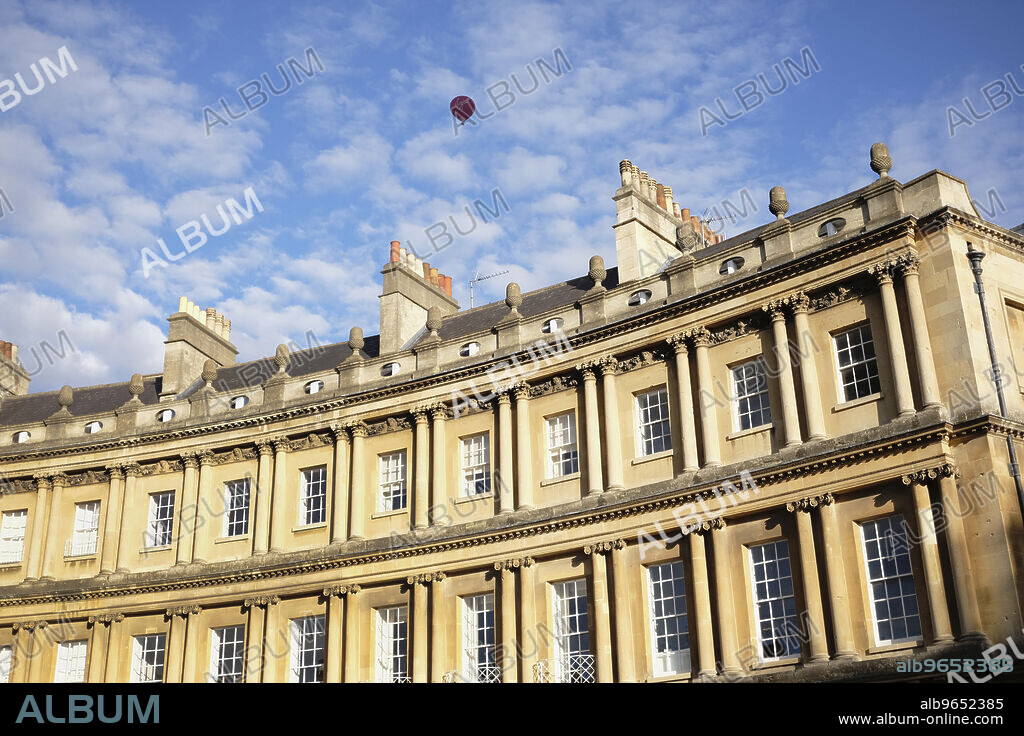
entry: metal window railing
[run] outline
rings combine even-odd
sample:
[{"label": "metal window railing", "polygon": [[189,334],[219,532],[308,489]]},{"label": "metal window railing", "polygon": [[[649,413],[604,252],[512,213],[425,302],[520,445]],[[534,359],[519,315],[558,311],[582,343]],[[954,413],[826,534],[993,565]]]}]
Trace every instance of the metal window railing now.
[{"label": "metal window railing", "polygon": [[593,654],[569,654],[558,657],[539,661],[534,666],[534,682],[539,683],[596,683],[596,662]]},{"label": "metal window railing", "polygon": [[502,668],[497,666],[487,665],[483,665],[464,673],[456,671],[450,671],[442,676],[442,683],[501,683]]}]

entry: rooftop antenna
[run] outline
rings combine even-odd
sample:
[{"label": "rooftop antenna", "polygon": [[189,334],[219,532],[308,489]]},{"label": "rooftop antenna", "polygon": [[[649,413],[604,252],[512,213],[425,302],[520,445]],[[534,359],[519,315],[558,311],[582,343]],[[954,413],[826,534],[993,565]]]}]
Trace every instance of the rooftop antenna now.
[{"label": "rooftop antenna", "polygon": [[[705,208],[704,213],[698,219],[703,223],[707,225],[720,222],[723,223],[727,220],[733,223],[734,219],[733,217],[707,217],[711,208]],[[702,233],[697,236],[701,238],[702,243],[706,244]],[[722,232],[724,238],[724,226]],[[714,229],[709,227],[714,233]]]},{"label": "rooftop antenna", "polygon": [[474,292],[473,288],[475,283],[483,281],[509,273],[509,271],[505,270],[488,275],[480,276],[479,271],[475,269],[473,277],[469,283],[470,289],[470,308],[473,308],[474,304]]}]

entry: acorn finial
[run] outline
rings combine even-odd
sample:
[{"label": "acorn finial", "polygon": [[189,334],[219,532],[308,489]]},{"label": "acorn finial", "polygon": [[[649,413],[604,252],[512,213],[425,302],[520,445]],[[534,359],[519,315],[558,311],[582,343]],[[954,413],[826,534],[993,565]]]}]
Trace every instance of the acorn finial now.
[{"label": "acorn finial", "polygon": [[144,383],[142,374],[136,373],[132,375],[129,385],[128,390],[134,399],[137,399],[144,392]]},{"label": "acorn finial", "polygon": [[789,203],[786,198],[786,194],[785,189],[781,186],[773,186],[770,191],[770,198],[769,211],[777,216],[777,220],[784,220],[789,208]]},{"label": "acorn finial", "polygon": [[520,286],[515,282],[510,282],[506,288],[506,294],[505,303],[513,312],[517,311],[518,307],[521,306],[523,301],[521,293]]},{"label": "acorn finial", "polygon": [[363,349],[365,341],[364,340],[362,328],[358,326],[355,326],[350,329],[350,336],[348,341],[348,345],[354,354]]},{"label": "acorn finial", "polygon": [[213,359],[207,359],[204,363],[203,369],[201,375],[202,380],[208,385],[212,383],[217,378],[218,364]]},{"label": "acorn finial", "polygon": [[278,373],[284,373],[291,361],[289,347],[285,344],[279,344],[274,357],[274,361],[278,368]]},{"label": "acorn finial", "polygon": [[73,390],[71,386],[65,385],[60,390],[58,396],[58,402],[62,409],[66,409],[73,404],[74,397],[73,396]]},{"label": "acorn finial", "polygon": [[878,174],[880,179],[887,177],[889,169],[891,170],[893,163],[886,144],[882,142],[875,142],[870,149],[870,167]]},{"label": "acorn finial", "polygon": [[440,307],[436,306],[429,307],[427,315],[426,326],[429,331],[431,337],[436,337],[438,332],[442,325],[442,313]]},{"label": "acorn finial", "polygon": [[607,275],[603,257],[599,255],[595,255],[590,258],[589,265],[589,277],[594,281],[594,287],[601,286]]}]

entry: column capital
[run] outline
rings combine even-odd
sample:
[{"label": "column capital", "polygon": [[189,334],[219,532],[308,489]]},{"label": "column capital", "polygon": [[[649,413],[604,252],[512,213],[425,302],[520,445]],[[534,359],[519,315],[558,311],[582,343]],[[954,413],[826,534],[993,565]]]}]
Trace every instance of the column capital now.
[{"label": "column capital", "polygon": [[118,623],[124,620],[125,616],[124,613],[117,612],[119,613],[100,614],[88,617],[88,625],[95,627],[98,624],[109,627],[113,623]]},{"label": "column capital", "polygon": [[498,405],[500,406],[504,405],[511,406],[511,400],[510,395],[511,391],[511,387],[505,387],[495,390]]},{"label": "column capital", "polygon": [[512,386],[512,392],[517,402],[529,400],[530,396],[530,385],[524,381],[520,381]]},{"label": "column capital", "polygon": [[695,533],[703,535],[718,530],[726,528],[727,524],[724,518],[720,517],[715,517],[702,520],[687,529],[682,529],[683,533]]},{"label": "column capital", "polygon": [[916,253],[908,252],[899,257],[899,269],[904,276],[911,275],[919,275],[919,270],[920,260]]},{"label": "column capital", "polygon": [[255,442],[255,444],[257,451],[260,456],[268,456],[273,454],[273,446],[270,439],[260,439]]},{"label": "column capital", "polygon": [[427,407],[431,413],[431,417],[435,420],[446,420],[452,417],[452,411],[450,406],[443,401],[439,401],[431,404]]},{"label": "column capital", "polygon": [[37,490],[49,490],[51,483],[50,475],[46,473],[41,473],[32,476],[36,484]]},{"label": "column capital", "polygon": [[425,425],[429,423],[429,406],[422,406],[414,407],[410,412],[414,419],[414,420],[417,425]]},{"label": "column capital", "polygon": [[600,541],[586,545],[583,549],[584,554],[588,555],[607,554],[615,550],[620,550],[626,548],[626,542],[622,539],[614,539],[616,540]]},{"label": "column capital", "polygon": [[134,462],[129,462],[124,465],[124,471],[126,477],[138,477],[142,475],[142,468],[138,463]]},{"label": "column capital", "polygon": [[202,466],[209,466],[213,465],[214,457],[214,453],[210,450],[201,450],[196,453],[199,465]]},{"label": "column capital", "polygon": [[201,606],[195,605],[190,606],[183,606],[168,608],[165,613],[166,619],[171,619],[176,616],[186,619],[190,616],[200,614],[203,610]]},{"label": "column capital", "polygon": [[773,322],[785,320],[786,315],[784,310],[787,304],[787,299],[786,297],[774,300],[762,305],[762,310],[770,315]]},{"label": "column capital", "polygon": [[323,598],[338,597],[343,597],[356,594],[361,590],[361,586],[357,584],[340,584],[342,585],[337,585],[325,587],[323,591]]},{"label": "column capital", "polygon": [[[197,468],[199,464],[197,453],[192,451],[188,451],[179,454],[185,468]],[[112,478],[115,471],[120,478],[123,474],[123,471],[119,465],[116,469],[112,469],[111,472]]]},{"label": "column capital", "polygon": [[794,314],[808,312],[810,308],[810,299],[804,292],[798,291],[786,298]]},{"label": "column capital", "polygon": [[281,600],[279,596],[273,595],[261,595],[248,598],[243,601],[242,607],[247,609],[256,606],[266,608],[270,606],[279,604]]},{"label": "column capital", "polygon": [[687,355],[689,351],[688,349],[687,338],[684,333],[677,333],[668,337],[666,341],[668,345],[672,348],[675,354],[680,354]]},{"label": "column capital", "polygon": [[867,272],[876,279],[878,285],[891,284],[897,272],[900,261],[898,257],[893,257],[868,266]]},{"label": "column capital", "polygon": [[584,381],[592,381],[596,380],[596,373],[598,369],[598,360],[592,360],[584,362],[575,365],[575,370],[582,374]]},{"label": "column capital", "polygon": [[273,438],[270,440],[273,446],[275,453],[287,453],[291,448],[291,442],[287,437],[282,436]]},{"label": "column capital", "polygon": [[712,337],[710,332],[705,326],[701,325],[690,328],[680,333],[683,339],[690,341],[696,347],[709,347],[712,343]]},{"label": "column capital", "polygon": [[617,375],[619,368],[619,361],[614,356],[608,355],[610,356],[605,356],[595,361],[600,371],[602,376],[611,375]]},{"label": "column capital", "polygon": [[358,437],[360,438],[364,438],[368,436],[368,426],[363,420],[357,420],[346,425],[353,439]]},{"label": "column capital", "polygon": [[433,583],[439,583],[446,579],[447,575],[443,572],[430,572],[421,574],[408,576],[406,581],[408,585],[412,586],[418,583],[427,587],[428,587]]},{"label": "column capital", "polygon": [[[105,466],[105,469],[108,473],[111,479],[116,478],[121,480],[124,476],[124,465],[121,463],[113,463]],[[187,453],[180,455],[183,459]]]},{"label": "column capital", "polygon": [[347,427],[339,423],[335,422],[335,423],[330,424],[329,428],[333,435],[335,442],[348,442],[350,438]]},{"label": "column capital", "polygon": [[819,506],[826,506],[834,503],[834,496],[830,493],[820,494],[822,495],[811,496],[786,503],[786,511],[795,512],[803,511],[809,513],[815,508]]},{"label": "column capital", "polygon": [[64,487],[68,485],[69,481],[68,475],[63,472],[56,472],[50,475],[51,485],[54,486],[59,486]]},{"label": "column capital", "polygon": [[493,568],[497,571],[505,571],[514,572],[520,568],[531,567],[536,561],[531,557],[527,556],[522,558],[512,558],[494,562]]},{"label": "column capital", "polygon": [[12,633],[16,633],[20,630],[23,630],[30,634],[34,633],[38,629],[45,629],[48,625],[48,621],[30,621],[26,622],[18,622],[11,624],[12,629]]},{"label": "column capital", "polygon": [[901,482],[905,485],[910,485],[916,483],[924,484],[929,481],[944,477],[958,478],[960,474],[959,468],[955,464],[947,462],[940,465],[910,472],[901,476]]}]

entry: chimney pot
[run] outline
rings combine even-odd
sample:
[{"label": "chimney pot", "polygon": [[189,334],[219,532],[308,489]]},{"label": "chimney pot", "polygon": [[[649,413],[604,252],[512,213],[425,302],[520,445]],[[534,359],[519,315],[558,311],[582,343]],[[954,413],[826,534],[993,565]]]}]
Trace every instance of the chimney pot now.
[{"label": "chimney pot", "polygon": [[400,241],[391,241],[390,246],[390,254],[389,263],[397,263],[400,259],[400,254],[401,246]]},{"label": "chimney pot", "polygon": [[657,204],[663,209],[670,211],[664,185],[660,184],[656,184],[655,192]]}]

